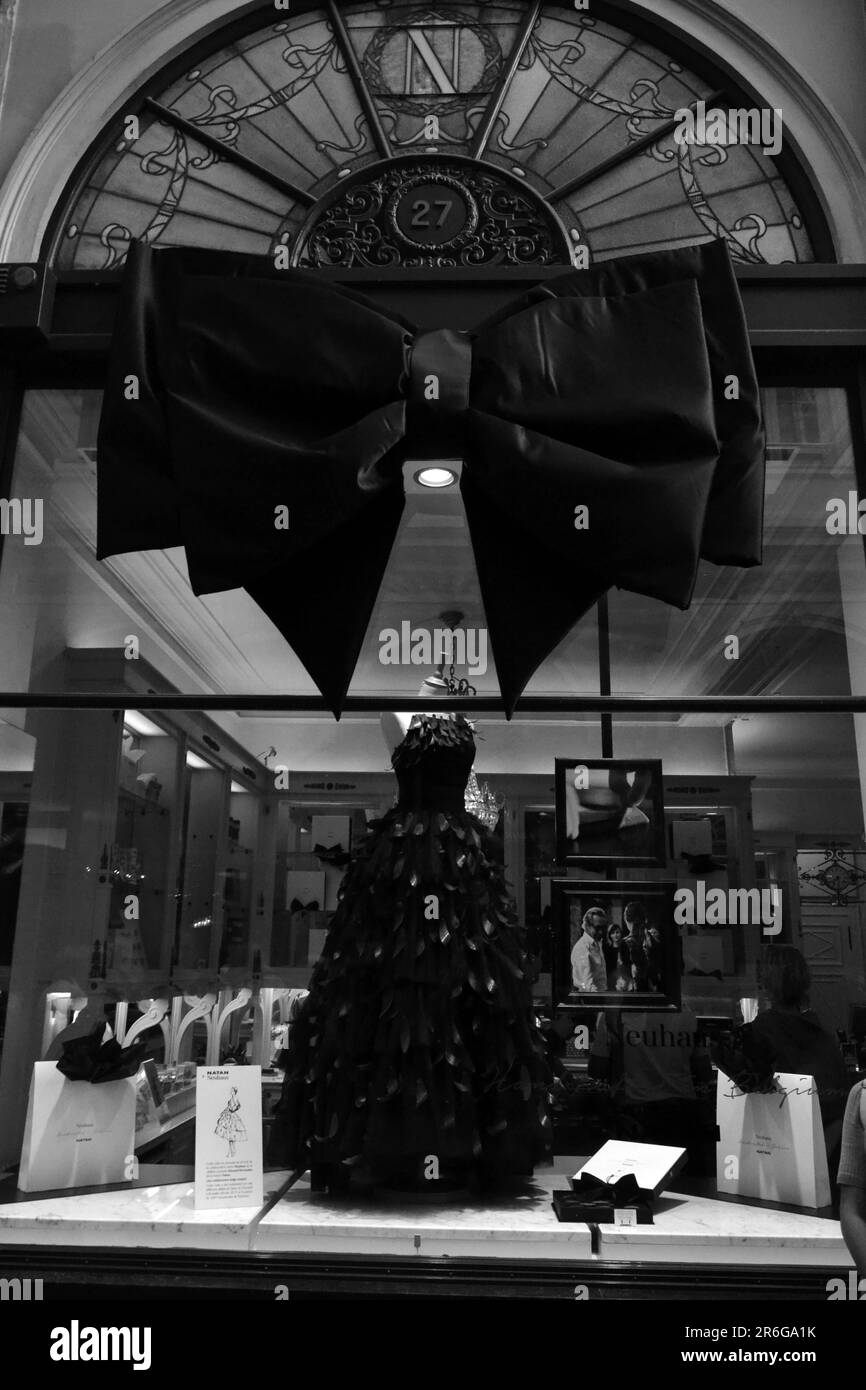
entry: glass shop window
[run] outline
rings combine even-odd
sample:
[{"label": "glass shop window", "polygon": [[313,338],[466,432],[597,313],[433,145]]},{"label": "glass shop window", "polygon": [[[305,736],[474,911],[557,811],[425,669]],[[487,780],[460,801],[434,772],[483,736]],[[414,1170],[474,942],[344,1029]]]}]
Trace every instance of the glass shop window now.
[{"label": "glass shop window", "polygon": [[[661,695],[866,693],[866,649],[861,638],[866,593],[861,540],[848,514],[856,482],[845,392],[840,388],[776,387],[763,391],[768,444],[764,563],[751,571],[701,564],[693,606],[685,613],[625,591],[610,591],[611,676],[613,692]],[[22,503],[22,534],[6,537],[0,575],[0,624],[6,689],[48,688],[65,682],[60,659],[65,646],[122,646],[127,635],[135,635],[175,689],[318,696],[315,686],[285,640],[244,590],[198,598],[191,593],[183,549],[96,559],[96,443],[101,397],[97,391],[36,390],[25,396],[11,491]],[[415,695],[425,677],[436,673],[456,692],[496,695],[499,687],[459,487],[421,488],[407,463],[404,514],[350,687],[350,694],[386,698]],[[598,616],[592,610],[546,659],[527,687],[528,695],[565,696],[599,692]]]},{"label": "glass shop window", "polygon": [[693,604],[685,613],[625,591],[610,591],[611,668],[613,693],[681,696],[866,694],[866,645],[863,638],[866,589],[862,536],[857,533],[856,501],[852,519],[850,495],[858,493],[847,399],[842,388],[797,387],[766,388],[761,394],[768,439],[763,564],[748,571],[701,562]]},{"label": "glass shop window", "polygon": [[[568,767],[599,762],[599,723],[492,717],[477,721],[477,798],[500,845],[526,939],[534,997],[557,1072],[554,1113],[560,1153],[589,1153],[600,1138],[630,1133],[643,1115],[629,1105],[667,1102],[653,1113],[653,1137],[676,1142],[685,1099],[701,1164],[711,1156],[713,1048],[755,1011],[766,1008],[764,954],[783,944],[801,951],[812,973],[810,1007],[850,1075],[866,1074],[866,857],[860,763],[864,715],[733,715],[656,713],[613,723],[616,776],[602,763],[575,820],[557,815],[557,757]],[[8,960],[0,965],[0,1026],[12,999],[0,1074],[0,1107],[10,1115],[23,1105],[32,1065],[86,1006],[100,1011],[121,1039],[141,1030],[177,1107],[190,1104],[192,1064],[234,1057],[262,1063],[273,1090],[297,1006],[337,905],[341,878],[372,822],[393,805],[395,789],[376,716],[344,723],[226,711],[217,719],[193,710],[146,713],[131,695],[118,711],[0,710],[0,730],[8,729],[3,775],[4,875],[0,875]],[[603,909],[604,992],[574,990],[574,955],[588,910]],[[696,1041],[670,1078],[654,1053],[681,1013]],[[112,658],[90,652],[68,658],[78,684]],[[625,1046],[642,1082],[618,1091]],[[660,797],[635,772],[661,763]],[[292,767],[327,751],[326,772]],[[647,1091],[649,1072],[672,1093]]]},{"label": "glass shop window", "polygon": [[[10,494],[28,505],[22,513],[30,532],[6,537],[0,568],[0,645],[5,689],[56,689],[70,682],[62,658],[66,647],[124,649],[130,635],[174,690],[319,697],[316,687],[284,638],[244,589],[198,597],[191,592],[183,548],[96,559],[97,480],[96,445],[101,403],[100,391],[32,390],[25,394]],[[415,466],[407,464],[405,511],[350,687],[350,694],[387,698],[416,695],[425,677],[438,673],[454,692],[497,695],[499,689],[459,487],[425,489],[414,482]],[[555,695],[598,692],[596,615],[591,611],[543,664],[528,686],[528,694]],[[227,891],[243,893],[242,885],[227,884]]]}]

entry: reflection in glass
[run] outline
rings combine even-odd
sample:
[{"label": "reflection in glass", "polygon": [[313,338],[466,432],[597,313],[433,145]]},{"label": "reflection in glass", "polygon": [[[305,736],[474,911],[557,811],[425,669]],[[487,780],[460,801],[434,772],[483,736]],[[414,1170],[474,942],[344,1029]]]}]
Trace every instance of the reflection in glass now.
[{"label": "reflection in glass", "polygon": [[827,534],[828,502],[857,489],[846,395],[841,388],[767,388],[762,394],[768,439],[763,565],[746,571],[702,563],[692,607],[684,613],[622,590],[609,593],[613,693],[681,696],[718,695],[851,695],[853,667],[866,663],[866,625],[862,609],[866,578],[861,536]]}]

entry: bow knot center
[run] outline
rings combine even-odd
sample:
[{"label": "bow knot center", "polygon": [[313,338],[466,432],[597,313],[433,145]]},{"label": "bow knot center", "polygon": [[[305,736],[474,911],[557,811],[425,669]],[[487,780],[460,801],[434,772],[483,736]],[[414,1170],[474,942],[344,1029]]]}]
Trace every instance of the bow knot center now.
[{"label": "bow knot center", "polygon": [[428,407],[437,413],[460,414],[468,408],[472,357],[471,340],[467,333],[446,328],[418,334],[412,346],[409,368],[409,399],[414,404]]},{"label": "bow knot center", "polygon": [[419,334],[412,345],[408,369],[408,421],[413,457],[424,459],[464,457],[465,439],[472,359],[472,348],[469,334],[449,329],[439,329]]}]

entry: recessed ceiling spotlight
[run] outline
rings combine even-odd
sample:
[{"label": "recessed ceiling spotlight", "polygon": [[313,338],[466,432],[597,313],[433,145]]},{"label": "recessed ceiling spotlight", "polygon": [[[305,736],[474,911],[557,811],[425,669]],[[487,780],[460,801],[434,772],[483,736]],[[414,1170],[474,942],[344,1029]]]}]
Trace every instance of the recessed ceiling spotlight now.
[{"label": "recessed ceiling spotlight", "polygon": [[457,474],[449,468],[437,467],[430,467],[419,470],[414,476],[416,481],[422,486],[429,488],[444,488],[453,485],[457,479]]}]

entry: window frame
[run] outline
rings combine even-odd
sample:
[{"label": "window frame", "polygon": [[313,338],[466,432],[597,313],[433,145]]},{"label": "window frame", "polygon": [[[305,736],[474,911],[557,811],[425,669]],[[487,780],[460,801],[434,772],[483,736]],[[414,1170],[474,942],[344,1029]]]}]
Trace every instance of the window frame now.
[{"label": "window frame", "polygon": [[[261,9],[254,9],[210,29],[170,61],[158,68],[137,90],[91,142],[82,158],[76,163],[48,221],[40,250],[40,258],[53,265],[62,239],[63,225],[86,183],[87,177],[111,144],[122,136],[124,115],[137,112],[148,98],[154,98],[191,69],[219,50],[267,26]],[[712,92],[723,91],[734,107],[765,104],[759,91],[752,87],[734,67],[698,39],[687,38],[665,17],[649,15],[629,0],[593,0],[592,16],[656,48],[708,83]],[[794,196],[816,257],[815,265],[837,264],[837,257],[831,228],[818,191],[807,174],[802,149],[787,133],[781,151],[772,161]],[[328,11],[334,0],[294,0],[290,11],[272,11],[271,21],[290,14],[293,19],[309,11]],[[552,8],[558,7],[574,18],[573,6],[565,1],[544,0]],[[445,8],[461,8],[461,0],[441,0]]]}]

